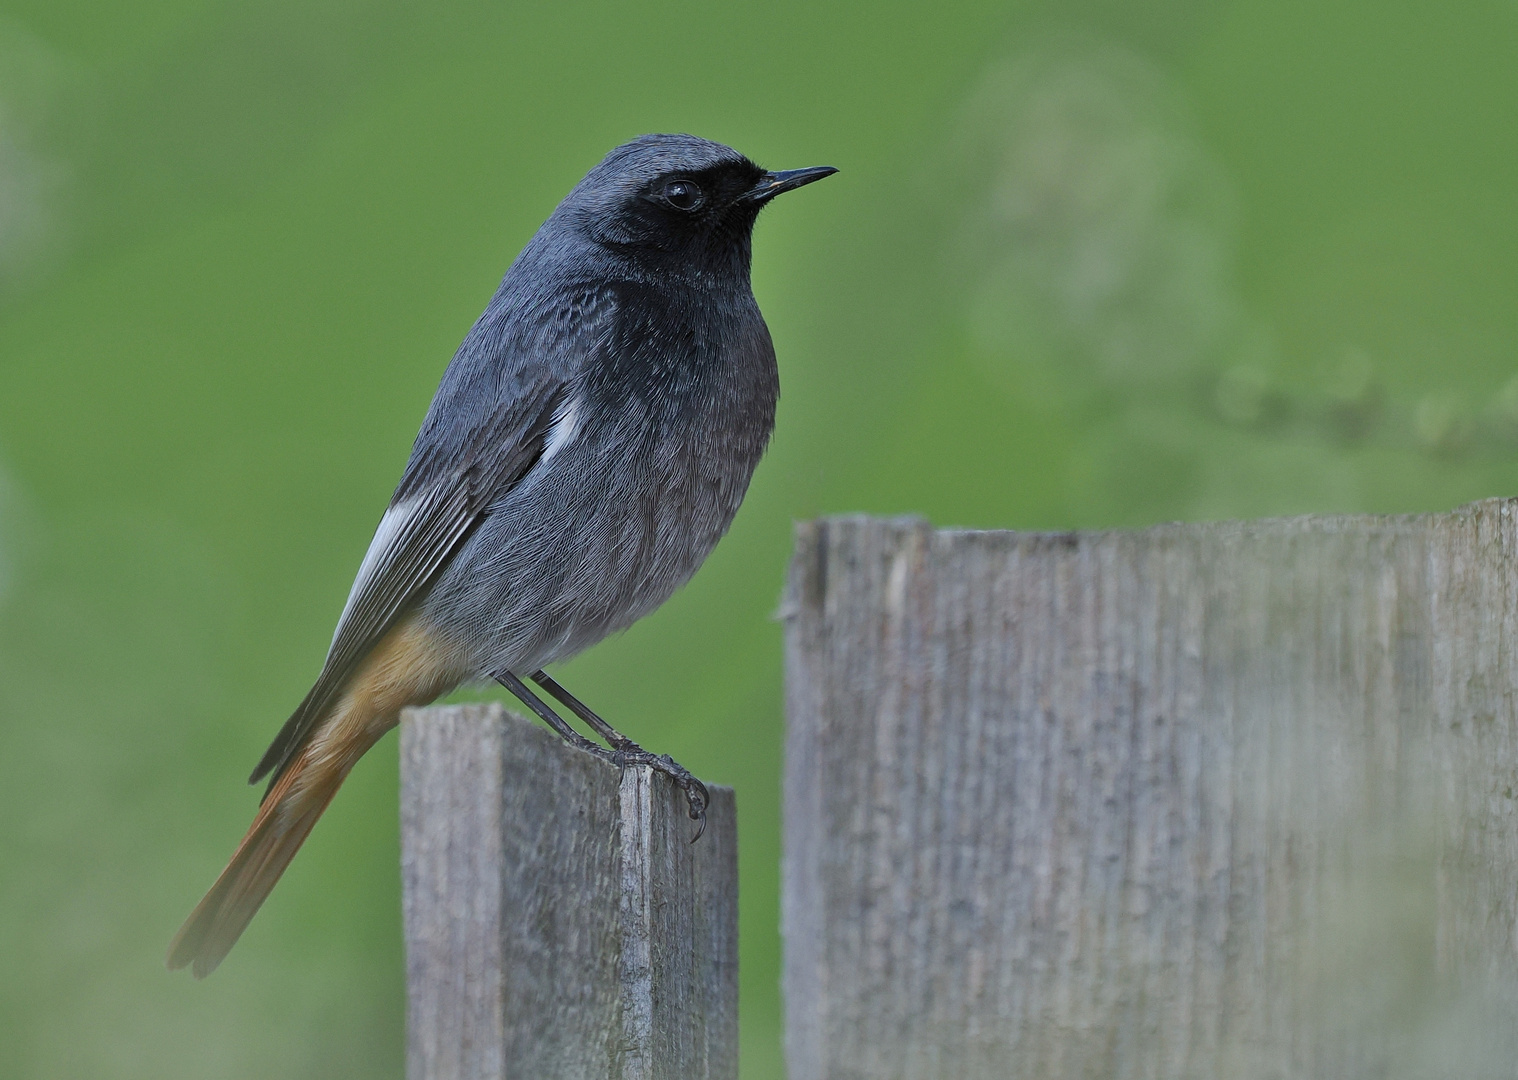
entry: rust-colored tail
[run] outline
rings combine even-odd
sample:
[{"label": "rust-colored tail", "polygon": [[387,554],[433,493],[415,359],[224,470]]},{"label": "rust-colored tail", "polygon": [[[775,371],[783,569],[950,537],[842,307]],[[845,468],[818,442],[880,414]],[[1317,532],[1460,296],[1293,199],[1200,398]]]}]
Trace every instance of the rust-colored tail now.
[{"label": "rust-colored tail", "polygon": [[396,723],[403,706],[428,703],[463,678],[448,648],[423,623],[411,618],[400,621],[358,666],[334,707],[300,736],[292,759],[283,765],[248,831],[224,871],[180,929],[170,947],[167,962],[171,970],[193,964],[193,975],[202,979],[219,965],[257,912],[358,759]]},{"label": "rust-colored tail", "polygon": [[302,754],[270,790],[252,824],[223,872],[181,927],[170,946],[167,963],[171,970],[192,964],[195,978],[204,978],[220,964],[261,906],[345,779],[352,762],[321,761]]}]

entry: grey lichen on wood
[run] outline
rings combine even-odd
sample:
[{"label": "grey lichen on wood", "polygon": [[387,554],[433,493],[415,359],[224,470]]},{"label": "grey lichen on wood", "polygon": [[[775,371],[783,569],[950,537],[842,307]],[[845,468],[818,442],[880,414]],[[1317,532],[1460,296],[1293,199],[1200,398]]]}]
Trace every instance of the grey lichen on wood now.
[{"label": "grey lichen on wood", "polygon": [[692,1080],[734,1080],[737,1075],[736,819],[732,789],[713,786],[706,833],[696,844],[684,797],[664,776],[637,766],[625,770],[566,746],[556,735],[493,704],[412,709],[403,716],[401,736],[403,890],[408,982],[407,1073],[410,1080]]},{"label": "grey lichen on wood", "polygon": [[783,907],[788,1070],[792,1080],[1077,1078],[1518,1076],[1518,508],[1496,500],[1433,516],[1312,518],[1072,534],[936,531],[917,520],[837,519],[799,526],[787,597],[787,717]]}]

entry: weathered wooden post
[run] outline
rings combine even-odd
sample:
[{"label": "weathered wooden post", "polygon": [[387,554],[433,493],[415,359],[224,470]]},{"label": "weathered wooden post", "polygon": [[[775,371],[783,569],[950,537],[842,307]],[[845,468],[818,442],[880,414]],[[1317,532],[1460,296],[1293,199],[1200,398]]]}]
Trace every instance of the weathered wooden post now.
[{"label": "weathered wooden post", "polygon": [[705,835],[694,845],[684,797],[661,775],[640,767],[624,770],[569,748],[547,730],[489,704],[410,710],[401,721],[402,857],[408,988],[408,1079],[421,1080],[735,1080],[737,1074],[737,933],[736,820],[732,790],[714,786]]},{"label": "weathered wooden post", "polygon": [[1493,501],[1438,516],[1321,518],[1164,527],[1138,532],[1063,535],[936,531],[916,520],[834,519],[800,527],[786,605],[788,682],[784,895],[789,1080],[1081,1078],[1518,1076],[1518,502]]}]

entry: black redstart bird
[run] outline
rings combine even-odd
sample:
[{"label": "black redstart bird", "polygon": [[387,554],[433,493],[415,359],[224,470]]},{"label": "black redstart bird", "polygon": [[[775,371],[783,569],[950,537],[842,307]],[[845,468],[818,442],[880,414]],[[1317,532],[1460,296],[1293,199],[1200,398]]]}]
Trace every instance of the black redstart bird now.
[{"label": "black redstart bird", "polygon": [[[170,968],[192,965],[197,978],[214,970],[240,936],[358,759],[397,723],[401,708],[429,702],[463,683],[495,678],[572,744],[620,762],[648,764],[671,775],[684,792],[693,818],[704,818],[706,788],[668,757],[649,754],[614,730],[544,673],[545,665],[571,656],[654,610],[691,577],[730,525],[772,431],[779,385],[773,345],[750,286],[751,231],[759,211],[775,196],[830,175],[830,166],[769,173],[729,147],[686,135],[648,135],[616,148],[572,190],[518,256],[450,363],[421,428],[407,466],[357,573],[320,675],[254,770],[250,782],[271,778],[258,813],[228,865],[177,934],[167,955]],[[609,750],[578,734],[525,684],[530,680],[607,740]]]}]

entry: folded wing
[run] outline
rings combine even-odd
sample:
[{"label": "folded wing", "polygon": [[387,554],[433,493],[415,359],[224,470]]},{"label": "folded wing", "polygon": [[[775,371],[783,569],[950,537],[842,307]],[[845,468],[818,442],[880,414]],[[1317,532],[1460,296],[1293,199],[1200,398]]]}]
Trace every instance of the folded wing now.
[{"label": "folded wing", "polygon": [[312,731],[336,701],[351,675],[458,549],[492,504],[519,482],[543,454],[547,436],[564,398],[565,382],[546,373],[489,416],[459,444],[473,448],[471,452],[451,456],[430,454],[420,446],[370,544],[337,627],[332,644],[318,679],[267,750],[249,779],[252,784],[269,775],[271,791]]}]

